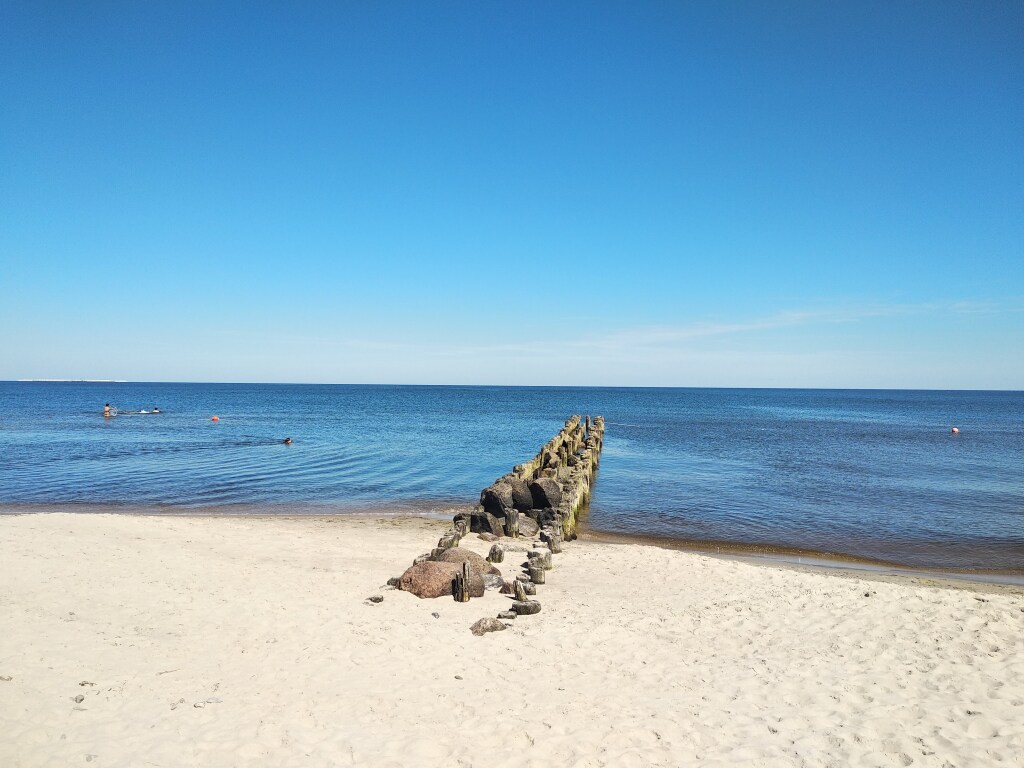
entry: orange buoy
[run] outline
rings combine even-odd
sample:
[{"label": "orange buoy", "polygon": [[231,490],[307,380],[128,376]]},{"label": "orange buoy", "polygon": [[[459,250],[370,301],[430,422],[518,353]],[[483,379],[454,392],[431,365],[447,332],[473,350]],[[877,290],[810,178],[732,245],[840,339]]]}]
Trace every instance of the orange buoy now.
[{"label": "orange buoy", "polygon": [[953,434],[959,434],[959,430],[960,431],[956,426],[952,427],[951,432]]},{"label": "orange buoy", "polygon": [[212,422],[219,422],[219,416],[214,415],[211,419]]}]

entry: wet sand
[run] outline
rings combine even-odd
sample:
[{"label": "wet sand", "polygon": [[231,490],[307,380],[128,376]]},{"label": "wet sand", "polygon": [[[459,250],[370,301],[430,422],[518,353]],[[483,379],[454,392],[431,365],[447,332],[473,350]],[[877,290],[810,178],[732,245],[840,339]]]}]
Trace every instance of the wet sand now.
[{"label": "wet sand", "polygon": [[915,566],[895,561],[857,557],[847,554],[789,547],[687,539],[675,539],[650,535],[626,534],[585,529],[582,535],[587,540],[612,543],[647,545],[764,565],[777,565],[806,569],[822,568],[842,572],[854,572],[866,578],[903,578],[922,580],[952,588],[963,586],[961,582],[969,582],[979,589],[1004,587],[1024,589],[1024,569],[986,569],[982,568],[962,569]]},{"label": "wet sand", "polygon": [[[0,764],[7,766],[71,765],[128,766],[396,766],[863,765],[1024,765],[1024,592],[1011,587],[946,586],[923,579],[752,563],[650,546],[583,540],[568,545],[539,591],[543,612],[511,621],[509,630],[476,638],[468,626],[503,609],[508,599],[492,591],[464,605],[380,588],[432,545],[447,522],[417,517],[213,517],[43,514],[0,517]],[[500,568],[516,573],[519,558],[509,553]],[[464,543],[482,554],[490,545],[472,536]]]}]

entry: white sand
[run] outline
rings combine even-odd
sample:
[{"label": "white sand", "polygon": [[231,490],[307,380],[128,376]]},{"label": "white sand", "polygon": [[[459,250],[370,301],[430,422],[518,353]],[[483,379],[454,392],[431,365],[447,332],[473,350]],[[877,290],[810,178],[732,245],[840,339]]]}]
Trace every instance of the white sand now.
[{"label": "white sand", "polygon": [[[432,545],[446,523],[426,520],[174,518],[51,514],[0,518],[0,677],[0,748],[0,766],[558,766],[743,765],[1024,766],[1024,598],[1020,594],[943,588],[725,561],[651,547],[577,542],[567,546],[540,592],[542,614],[517,619],[510,630],[476,638],[468,625],[503,608],[508,599],[493,592],[465,605],[387,590],[379,606],[363,600]],[[490,546],[472,536],[467,543],[482,554]],[[508,555],[503,569],[512,574],[520,558]]]}]

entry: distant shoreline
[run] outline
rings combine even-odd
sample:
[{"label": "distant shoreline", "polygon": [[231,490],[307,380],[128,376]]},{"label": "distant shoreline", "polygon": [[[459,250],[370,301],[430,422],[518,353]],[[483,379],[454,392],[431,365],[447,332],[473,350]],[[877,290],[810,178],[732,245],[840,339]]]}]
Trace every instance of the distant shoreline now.
[{"label": "distant shoreline", "polygon": [[96,379],[21,378],[17,379],[0,379],[0,384],[21,383],[108,383],[150,385],[289,387],[334,387],[345,388],[486,389],[541,390],[632,390],[723,391],[842,392],[954,393],[1020,394],[1024,389],[990,388],[969,388],[885,387],[801,386],[665,385],[650,384],[638,385],[606,384],[509,384],[475,383],[349,382],[269,381],[200,381]]}]

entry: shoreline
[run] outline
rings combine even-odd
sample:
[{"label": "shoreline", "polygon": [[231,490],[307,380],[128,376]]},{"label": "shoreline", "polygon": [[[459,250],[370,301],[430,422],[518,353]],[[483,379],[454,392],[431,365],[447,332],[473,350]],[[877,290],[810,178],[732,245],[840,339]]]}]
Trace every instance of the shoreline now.
[{"label": "shoreline", "polygon": [[680,539],[640,534],[629,534],[599,531],[584,526],[579,537],[587,541],[643,545],[743,562],[773,566],[783,566],[797,569],[835,571],[867,577],[889,577],[1010,587],[1024,591],[1024,569],[961,569],[937,567],[932,568],[846,554],[788,547],[707,540]]},{"label": "shoreline", "polygon": [[[798,570],[834,572],[868,578],[922,580],[955,588],[963,588],[975,585],[1024,591],[1024,569],[977,569],[931,568],[846,554],[791,547],[666,537],[651,535],[600,531],[587,526],[585,515],[579,535],[581,540],[596,543],[631,544],[684,552],[771,567],[786,567]],[[175,518],[329,519],[343,518],[385,519],[411,517],[429,520],[450,520],[453,514],[472,509],[472,504],[424,502],[355,505],[340,508],[336,505],[286,504],[246,504],[194,507],[181,507],[173,505],[119,505],[88,503],[43,502],[36,504],[0,504],[0,519],[6,516],[67,513],[89,515],[115,515]],[[277,507],[287,507],[290,511],[277,511]]]}]

